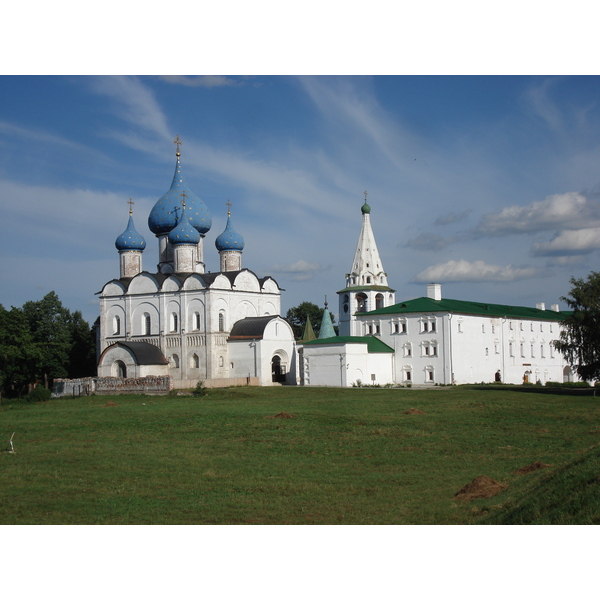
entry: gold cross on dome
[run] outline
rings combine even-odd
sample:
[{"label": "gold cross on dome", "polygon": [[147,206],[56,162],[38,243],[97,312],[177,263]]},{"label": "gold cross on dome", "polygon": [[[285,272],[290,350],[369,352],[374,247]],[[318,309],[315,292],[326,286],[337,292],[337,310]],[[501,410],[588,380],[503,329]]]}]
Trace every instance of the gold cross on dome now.
[{"label": "gold cross on dome", "polygon": [[180,146],[184,143],[180,140],[179,135],[176,135],[176,137],[173,142],[175,144],[176,144],[177,149],[177,153],[181,152],[180,151]]},{"label": "gold cross on dome", "polygon": [[366,204],[367,200],[368,192],[366,190],[364,192],[365,202]]},{"label": "gold cross on dome", "polygon": [[134,202],[130,196],[128,203],[129,205],[129,214],[132,215],[133,213],[133,208]]},{"label": "gold cross on dome", "polygon": [[228,210],[227,212],[229,218],[231,214],[231,208],[232,204],[229,199],[228,199],[226,203],[224,203],[228,206]]}]

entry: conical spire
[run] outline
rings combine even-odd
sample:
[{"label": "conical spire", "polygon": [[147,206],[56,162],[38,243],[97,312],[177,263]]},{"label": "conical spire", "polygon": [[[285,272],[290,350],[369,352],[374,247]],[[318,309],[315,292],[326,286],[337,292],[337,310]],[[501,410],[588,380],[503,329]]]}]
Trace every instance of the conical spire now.
[{"label": "conical spire", "polygon": [[307,314],[307,319],[301,339],[302,343],[303,342],[311,341],[317,339],[312,326],[309,316]]},{"label": "conical spire", "polygon": [[148,218],[149,229],[157,236],[169,233],[179,222],[178,213],[181,209],[180,199],[182,191],[187,194],[187,204],[186,219],[202,236],[210,230],[212,223],[211,215],[203,201],[191,191],[185,182],[180,161],[180,147],[182,143],[177,135],[174,141],[177,147],[176,156],[176,168],[170,189],[155,204]]},{"label": "conical spire", "polygon": [[325,339],[330,338],[336,336],[331,319],[330,313],[328,309],[328,305],[325,301],[325,306],[319,334],[319,339]]},{"label": "conical spire", "polygon": [[387,275],[384,271],[376,243],[370,220],[371,207],[367,203],[367,193],[365,190],[365,201],[361,208],[362,216],[362,225],[352,267],[348,276],[347,287],[378,286],[388,286]]},{"label": "conical spire", "polygon": [[129,212],[129,219],[127,227],[123,233],[119,235],[115,242],[115,246],[120,252],[133,250],[142,251],[146,248],[146,243],[142,235],[141,235],[136,231],[133,218],[133,205],[134,203],[130,197],[129,202],[130,207]]}]

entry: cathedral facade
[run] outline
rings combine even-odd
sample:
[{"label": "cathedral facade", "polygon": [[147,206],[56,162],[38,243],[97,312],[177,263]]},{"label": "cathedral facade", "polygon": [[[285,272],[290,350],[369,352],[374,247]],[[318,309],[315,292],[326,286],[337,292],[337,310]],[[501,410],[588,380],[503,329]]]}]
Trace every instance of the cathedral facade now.
[{"label": "cathedral facade", "polygon": [[131,207],[127,227],[115,242],[120,262],[120,276],[106,283],[100,293],[99,362],[98,377],[136,378],[150,376],[170,376],[174,387],[190,388],[202,381],[208,386],[243,384],[267,385],[275,383],[296,383],[296,350],[292,329],[281,316],[281,289],[272,277],[258,277],[253,271],[242,267],[244,240],[234,227],[229,209],[225,230],[214,240],[220,267],[218,272],[206,272],[204,240],[212,225],[210,212],[205,204],[186,184],[181,165],[180,140],[176,138],[177,147],[175,172],[170,189],[156,202],[148,218],[149,229],[157,237],[158,259],[155,271],[144,271],[141,261],[147,243],[136,230]]}]

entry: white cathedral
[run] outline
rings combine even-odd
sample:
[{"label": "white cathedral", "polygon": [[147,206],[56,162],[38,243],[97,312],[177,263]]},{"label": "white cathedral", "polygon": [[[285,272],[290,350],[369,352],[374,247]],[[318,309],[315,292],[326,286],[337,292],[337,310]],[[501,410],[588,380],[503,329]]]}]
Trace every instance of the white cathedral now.
[{"label": "white cathedral", "polygon": [[560,324],[566,315],[554,304],[548,310],[543,302],[532,308],[443,299],[440,284],[427,285],[427,296],[396,303],[395,292],[389,285],[375,241],[366,196],[362,209],[362,225],[352,265],[339,296],[339,332],[337,336],[325,309],[319,339],[295,341],[290,325],[280,316],[282,291],[275,280],[242,268],[243,238],[232,226],[230,209],[225,230],[214,240],[220,263],[219,272],[205,272],[204,239],[211,228],[211,215],[203,201],[186,186],[181,164],[180,141],[177,136],[176,167],[171,187],[155,204],[148,218],[148,227],[158,240],[158,261],[156,272],[142,271],[142,255],[147,243],[135,228],[131,207],[127,229],[118,237],[115,244],[120,256],[120,277],[105,284],[100,293],[99,377],[135,378],[169,376],[175,388],[189,388],[204,380],[206,386],[295,384],[317,386],[349,386],[361,384],[422,385],[498,382],[519,384],[577,379],[552,342],[560,336]]},{"label": "white cathedral", "polygon": [[296,349],[292,329],[280,315],[281,290],[275,280],[269,276],[260,278],[252,271],[242,267],[243,237],[233,228],[230,210],[225,230],[214,240],[220,263],[219,272],[206,272],[204,258],[204,238],[211,228],[210,212],[202,200],[186,186],[181,164],[180,141],[177,136],[176,167],[171,187],[155,204],[148,218],[148,227],[158,240],[158,261],[156,272],[142,271],[142,255],[147,244],[135,228],[131,207],[127,228],[114,242],[120,256],[120,277],[105,284],[100,293],[100,313],[98,377],[138,378],[150,376],[170,376],[174,388],[190,388],[203,380],[207,386],[250,384],[296,383]]}]

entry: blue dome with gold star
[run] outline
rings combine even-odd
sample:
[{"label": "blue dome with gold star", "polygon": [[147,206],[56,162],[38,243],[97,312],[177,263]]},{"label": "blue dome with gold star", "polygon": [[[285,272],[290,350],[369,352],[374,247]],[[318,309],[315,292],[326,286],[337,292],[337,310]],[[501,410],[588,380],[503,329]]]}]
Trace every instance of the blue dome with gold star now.
[{"label": "blue dome with gold star", "polygon": [[143,237],[137,232],[135,228],[132,214],[130,213],[128,224],[126,230],[121,235],[120,234],[115,242],[116,248],[120,251],[137,250],[142,251],[146,248],[146,243]]},{"label": "blue dome with gold star", "polygon": [[242,251],[244,247],[244,238],[235,230],[231,224],[231,218],[229,214],[225,230],[215,239],[215,246],[219,252],[227,250],[235,250]]},{"label": "blue dome with gold star", "polygon": [[[182,193],[184,193],[186,208],[186,219],[199,234],[205,234],[210,230],[212,223],[210,212],[202,200],[190,190],[185,182],[182,171],[179,151],[177,151],[176,168],[170,189],[157,201],[149,215],[148,222],[149,229],[157,236],[169,233],[177,224],[181,215]],[[177,137],[175,143],[180,143]]]},{"label": "blue dome with gold star", "polygon": [[188,218],[188,208],[185,204],[182,209],[182,217],[177,225],[169,232],[168,237],[169,242],[173,245],[186,244],[196,244],[200,241],[201,237],[200,233],[192,225]]}]

